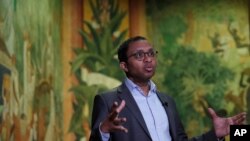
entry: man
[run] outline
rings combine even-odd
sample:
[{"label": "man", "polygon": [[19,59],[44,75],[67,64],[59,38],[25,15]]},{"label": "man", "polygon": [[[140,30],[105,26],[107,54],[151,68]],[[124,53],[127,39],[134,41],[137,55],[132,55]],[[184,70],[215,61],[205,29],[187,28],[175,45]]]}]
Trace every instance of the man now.
[{"label": "man", "polygon": [[[119,86],[111,91],[96,95],[94,102],[92,120],[92,130],[90,138],[90,141],[187,141],[188,139],[178,114],[174,100],[170,97],[157,91],[155,85],[151,80],[155,72],[156,66],[157,65],[156,58],[157,53],[144,37],[136,36],[138,37],[131,38],[124,42],[118,49],[118,56],[120,63],[120,68],[125,72],[126,77],[123,83]],[[213,109],[209,108],[208,110],[211,115],[214,127],[214,129],[198,137],[189,139],[193,141],[216,141],[229,134],[229,126],[235,124],[242,124],[246,117],[244,112],[235,116],[227,118],[222,118],[217,116]]]}]

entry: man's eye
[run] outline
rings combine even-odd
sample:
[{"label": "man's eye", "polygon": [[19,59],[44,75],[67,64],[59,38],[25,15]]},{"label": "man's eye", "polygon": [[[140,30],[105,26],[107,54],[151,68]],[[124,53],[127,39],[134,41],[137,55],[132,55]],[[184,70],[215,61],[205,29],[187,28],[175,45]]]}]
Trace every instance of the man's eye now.
[{"label": "man's eye", "polygon": [[156,54],[154,53],[156,52],[152,51],[147,54],[151,57],[152,57]]},{"label": "man's eye", "polygon": [[137,52],[136,54],[135,52],[135,57],[138,58],[139,58],[143,57],[144,53],[142,52]]}]

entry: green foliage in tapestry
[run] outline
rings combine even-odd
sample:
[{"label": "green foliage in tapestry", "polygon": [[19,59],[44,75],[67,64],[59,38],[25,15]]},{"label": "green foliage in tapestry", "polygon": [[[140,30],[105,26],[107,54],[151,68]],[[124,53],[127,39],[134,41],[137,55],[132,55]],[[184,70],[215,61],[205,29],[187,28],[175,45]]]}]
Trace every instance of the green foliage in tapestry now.
[{"label": "green foliage in tapestry", "polygon": [[[163,83],[167,86],[167,90],[175,99],[177,103],[181,103],[177,106],[186,128],[192,119],[199,119],[199,125],[203,125],[205,127],[210,127],[210,122],[207,113],[207,108],[211,107],[221,112],[224,111],[225,104],[223,98],[226,91],[228,87],[227,82],[234,79],[234,74],[231,70],[224,66],[217,56],[213,54],[209,54],[198,52],[194,49],[190,47],[178,47],[178,53],[171,61],[170,65],[166,67],[169,69],[165,75],[165,80]],[[199,131],[195,134],[201,133],[203,131]],[[200,119],[196,117],[201,117]]]},{"label": "green foliage in tapestry", "polygon": [[[91,116],[91,112],[93,105],[93,99],[96,93],[97,93],[108,88],[103,85],[88,85],[88,82],[82,79],[82,76],[86,74],[81,69],[86,68],[88,72],[92,73],[101,74],[111,78],[122,80],[123,74],[119,68],[118,60],[116,54],[117,48],[124,39],[127,33],[127,30],[119,31],[120,26],[123,19],[126,15],[126,12],[121,10],[119,7],[119,3],[115,0],[94,0],[96,1],[89,0],[89,2],[93,16],[93,21],[84,21],[86,28],[81,29],[80,31],[84,44],[84,48],[77,48],[73,50],[76,56],[72,63],[72,71],[75,75],[79,83],[79,85],[72,87],[71,91],[73,91],[77,102],[74,103],[74,111],[73,117],[71,121],[70,131],[74,132],[79,139],[84,135],[86,130],[82,126],[83,122],[86,121],[90,123]],[[86,106],[88,111],[86,115],[86,113]]]},{"label": "green foliage in tapestry", "polygon": [[83,40],[85,44],[85,48],[81,49],[76,49],[75,52],[77,55],[76,59],[73,61],[72,68],[74,72],[78,69],[83,65],[91,71],[98,72],[117,78],[122,78],[121,72],[118,68],[118,63],[117,59],[115,55],[116,55],[117,48],[126,35],[127,30],[122,31],[116,35],[117,31],[118,31],[122,21],[126,14],[126,12],[120,10],[117,1],[113,0],[107,1],[109,6],[105,7],[106,4],[105,1],[97,0],[94,2],[90,0],[89,2],[94,16],[93,19],[95,21],[84,21],[85,26],[86,24],[87,29],[80,30],[80,34],[82,35]]},{"label": "green foliage in tapestry", "polygon": [[[196,28],[200,26],[197,21],[209,22],[210,23],[227,24],[226,18],[231,18],[236,9],[230,9],[226,11],[222,11],[219,7],[225,6],[225,0],[213,1],[204,2],[200,0],[194,1],[195,7],[193,3],[181,1],[165,1],[159,5],[160,0],[155,1],[151,0],[146,0],[148,19],[154,22],[149,22],[149,29],[150,37],[159,50],[158,59],[158,72],[154,78],[159,87],[157,87],[173,97],[176,101],[178,109],[188,135],[197,135],[211,128],[211,123],[209,117],[207,114],[207,107],[213,107],[218,114],[225,116],[227,114],[231,114],[225,108],[227,104],[224,99],[229,88],[229,83],[235,81],[236,76],[235,71],[229,68],[229,67],[217,53],[197,51],[197,49],[203,49],[204,47],[199,45],[195,45],[197,39],[201,38],[196,36],[207,36],[206,33],[197,35]],[[240,4],[245,3],[242,1],[236,4]],[[226,5],[225,7],[230,7],[230,5]],[[206,43],[206,47],[210,47]],[[193,127],[197,127],[196,131]]]}]

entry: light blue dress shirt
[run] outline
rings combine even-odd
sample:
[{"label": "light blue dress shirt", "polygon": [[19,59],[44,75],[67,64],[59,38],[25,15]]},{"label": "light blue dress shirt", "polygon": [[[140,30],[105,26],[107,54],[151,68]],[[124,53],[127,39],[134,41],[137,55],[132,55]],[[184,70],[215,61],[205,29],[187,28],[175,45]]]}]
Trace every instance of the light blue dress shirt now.
[{"label": "light blue dress shirt", "polygon": [[[136,102],[141,112],[149,132],[151,137],[154,141],[171,141],[171,138],[169,130],[169,124],[167,115],[165,110],[163,106],[156,93],[156,86],[151,80],[149,83],[150,89],[148,94],[144,95],[143,91],[140,88],[140,87],[127,78],[125,80],[125,84],[128,88]],[[109,133],[103,133],[101,132],[103,141],[108,141],[109,137]]]}]

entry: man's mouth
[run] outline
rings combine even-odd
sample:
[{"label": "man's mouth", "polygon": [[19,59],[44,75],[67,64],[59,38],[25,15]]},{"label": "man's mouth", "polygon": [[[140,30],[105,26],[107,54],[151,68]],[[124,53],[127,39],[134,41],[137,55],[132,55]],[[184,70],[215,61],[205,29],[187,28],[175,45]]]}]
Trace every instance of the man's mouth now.
[{"label": "man's mouth", "polygon": [[151,66],[146,66],[145,69],[147,71],[153,71],[153,67]]}]

